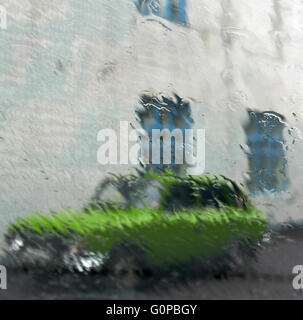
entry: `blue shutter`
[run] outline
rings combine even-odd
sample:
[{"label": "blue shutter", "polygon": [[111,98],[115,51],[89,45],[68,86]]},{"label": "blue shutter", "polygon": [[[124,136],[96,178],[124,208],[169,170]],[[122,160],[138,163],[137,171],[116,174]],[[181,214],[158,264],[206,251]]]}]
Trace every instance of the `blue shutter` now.
[{"label": "blue shutter", "polygon": [[249,111],[249,122],[246,126],[245,129],[247,136],[247,144],[249,148],[248,157],[250,170],[249,174],[251,179],[247,184],[252,192],[263,192],[267,191],[276,192],[284,190],[288,186],[287,169],[287,163],[285,151],[285,141],[283,137],[283,131],[285,127],[283,116],[275,112],[265,112],[261,113]]}]

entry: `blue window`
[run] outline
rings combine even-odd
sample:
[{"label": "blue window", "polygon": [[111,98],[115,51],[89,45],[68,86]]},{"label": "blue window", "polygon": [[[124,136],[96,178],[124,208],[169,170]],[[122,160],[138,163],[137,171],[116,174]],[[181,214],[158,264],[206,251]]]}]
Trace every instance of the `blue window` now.
[{"label": "blue window", "polygon": [[249,121],[244,129],[247,136],[247,145],[249,149],[247,153],[250,171],[250,180],[247,185],[252,192],[263,192],[268,191],[275,192],[285,190],[288,183],[287,172],[287,162],[285,152],[285,141],[283,137],[283,133],[285,126],[285,120],[283,116],[275,112],[257,112],[249,111]]},{"label": "blue window", "polygon": [[141,126],[147,133],[149,137],[149,151],[150,163],[145,167],[148,169],[153,169],[157,171],[165,170],[169,170],[178,174],[184,174],[187,166],[175,163],[175,141],[173,136],[171,143],[171,164],[163,164],[163,149],[165,146],[161,140],[160,144],[160,164],[151,164],[152,154],[152,130],[157,129],[162,130],[167,129],[171,132],[175,129],[180,129],[183,135],[183,158],[184,160],[185,143],[184,138],[186,129],[191,129],[194,123],[194,122],[191,116],[191,109],[190,104],[182,99],[177,94],[172,98],[168,98],[163,96],[160,98],[145,94],[147,95],[142,95],[140,100],[141,108],[135,111],[138,117],[138,121]]},{"label": "blue window", "polygon": [[153,14],[159,16],[168,20],[176,23],[185,25],[187,24],[186,5],[186,0],[137,0],[136,3],[138,9],[142,15],[146,15]]}]

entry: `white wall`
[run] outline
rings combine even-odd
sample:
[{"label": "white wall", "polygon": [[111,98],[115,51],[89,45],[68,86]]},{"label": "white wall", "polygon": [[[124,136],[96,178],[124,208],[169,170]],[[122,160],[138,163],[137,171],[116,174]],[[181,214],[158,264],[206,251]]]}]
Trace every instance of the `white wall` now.
[{"label": "white wall", "polygon": [[129,168],[125,166],[104,167],[97,163],[97,132],[104,128],[117,128],[120,120],[134,121],[134,110],[142,90],[175,91],[182,97],[193,99],[192,106],[196,127],[206,129],[206,171],[229,176],[239,182],[243,182],[248,170],[246,156],[239,145],[245,146],[246,139],[242,126],[247,119],[246,108],[277,111],[285,116],[291,135],[286,129],[288,173],[291,184],[286,193],[256,198],[255,202],[270,215],[274,221],[285,221],[290,216],[297,220],[302,218],[303,190],[302,146],[303,64],[303,6],[300,0],[191,0],[188,10],[189,27],[180,26],[158,17],[140,15],[132,0],[1,0],[8,13],[8,25],[6,30],[0,30],[0,176],[0,231],[4,231],[8,222],[16,217],[37,211],[45,213],[65,207],[80,209],[93,193],[95,188],[107,172],[126,172]]}]

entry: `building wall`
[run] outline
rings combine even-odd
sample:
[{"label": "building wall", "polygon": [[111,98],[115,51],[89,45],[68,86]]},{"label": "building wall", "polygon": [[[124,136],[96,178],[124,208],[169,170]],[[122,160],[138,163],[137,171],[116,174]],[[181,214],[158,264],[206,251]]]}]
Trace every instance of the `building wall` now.
[{"label": "building wall", "polygon": [[135,111],[140,95],[145,91],[167,94],[173,92],[190,101],[195,127],[206,129],[206,172],[225,175],[246,185],[250,171],[245,123],[249,120],[248,109],[258,112],[271,111],[284,115],[285,121],[283,149],[287,163],[288,187],[282,192],[260,192],[254,195],[254,202],[269,214],[273,221],[285,221],[290,217],[300,221],[303,201],[302,123],[303,87],[302,79],[303,65],[303,6],[300,0],[198,0],[171,2],[174,6],[180,5],[180,15],[166,12],[170,1],[149,1],[153,8],[167,8],[157,12],[142,6],[136,0],[0,0],[8,15],[7,30],[0,30],[0,213],[0,231],[4,231],[10,220],[36,211],[47,213],[51,210],[59,211],[64,207],[79,210],[88,200],[108,172],[126,172],[132,168],[126,165],[104,166],[97,163],[98,131],[105,128],[118,129],[120,120],[135,122]]}]

